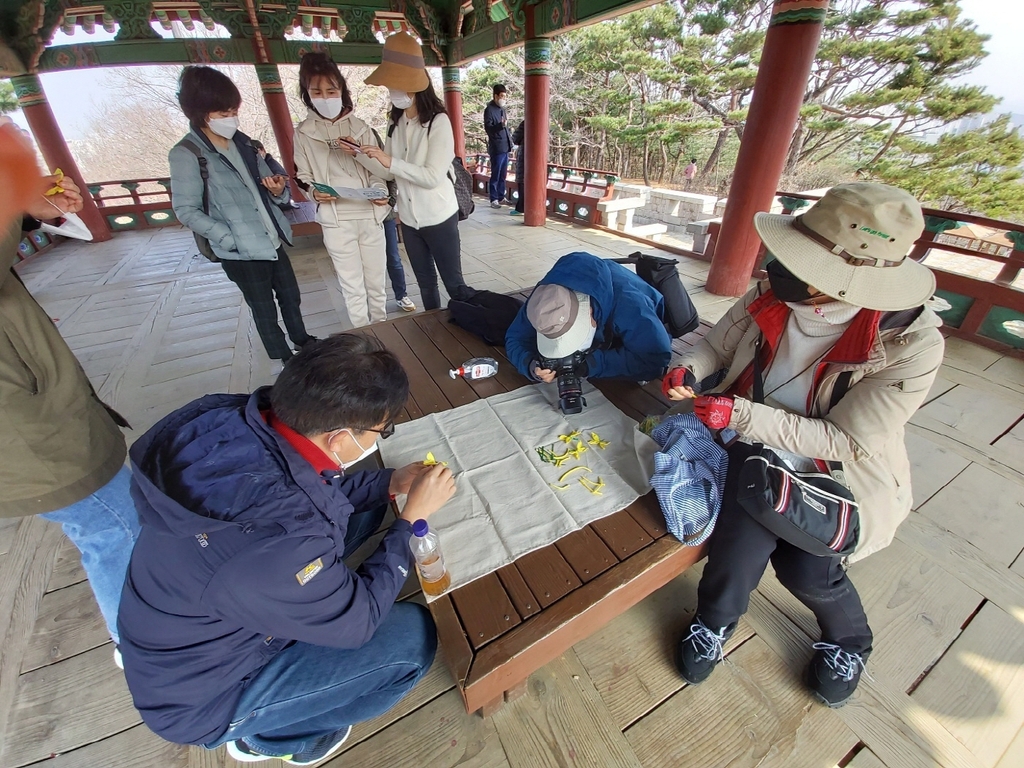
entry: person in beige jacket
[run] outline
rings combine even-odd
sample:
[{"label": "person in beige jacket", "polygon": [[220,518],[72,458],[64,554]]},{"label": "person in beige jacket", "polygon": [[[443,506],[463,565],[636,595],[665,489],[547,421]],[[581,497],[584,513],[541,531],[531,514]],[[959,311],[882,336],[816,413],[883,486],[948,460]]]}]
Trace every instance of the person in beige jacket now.
[{"label": "person in beige jacket", "polygon": [[[796,471],[814,471],[814,459],[840,463],[860,511],[860,537],[850,562],[886,547],[911,509],[910,466],[904,442],[904,425],[925,400],[944,355],[939,319],[925,304],[936,288],[932,271],[905,257],[924,227],[920,204],[905,191],[879,184],[855,183],[836,186],[801,217],[757,213],[755,227],[774,259],[767,264],[768,279],[743,296],[698,345],[684,355],[666,378],[670,398],[691,401],[695,415],[722,436],[739,435],[729,449],[730,467],[719,518],[709,543],[709,558],[698,589],[698,610],[675,658],[683,677],[694,685],[706,679],[722,656],[722,643],[731,635],[770,559],[780,582],[815,613],[822,633],[806,677],[814,696],[831,707],[841,706],[852,696],[872,647],[872,632],[843,558],[815,556],[774,535],[744,511],[736,499],[739,469],[755,442],[772,448]],[[755,353],[763,373],[764,403],[752,402]],[[695,384],[725,371],[713,394],[697,396]]]},{"label": "person in beige jacket", "polygon": [[364,80],[365,84],[387,87],[392,106],[384,149],[369,141],[362,147],[357,160],[375,173],[396,183],[397,203],[405,249],[418,284],[425,310],[437,309],[441,305],[437,279],[438,273],[451,299],[463,299],[475,293],[465,282],[462,271],[458,202],[451,177],[455,148],[452,124],[444,105],[434,90],[427,72],[420,43],[408,33],[396,33],[385,40],[381,64]]},{"label": "person in beige jacket", "polygon": [[307,184],[318,183],[335,188],[378,189],[385,197],[374,201],[342,199],[311,189],[311,195],[318,204],[316,220],[321,224],[325,246],[334,266],[352,325],[357,328],[386,320],[386,259],[383,221],[389,212],[386,182],[355,160],[354,146],[375,143],[372,129],[352,113],[353,105],[347,85],[336,63],[324,53],[312,52],[302,56],[299,73],[301,98],[309,110],[306,119],[297,126],[294,143],[294,156],[298,178]]}]

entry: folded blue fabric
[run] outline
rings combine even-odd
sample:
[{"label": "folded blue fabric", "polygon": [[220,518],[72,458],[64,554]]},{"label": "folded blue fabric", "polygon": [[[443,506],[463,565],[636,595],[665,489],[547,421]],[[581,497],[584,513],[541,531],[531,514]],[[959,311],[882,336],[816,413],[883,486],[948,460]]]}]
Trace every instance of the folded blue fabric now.
[{"label": "folded blue fabric", "polygon": [[726,451],[716,443],[707,427],[692,414],[680,414],[665,419],[650,434],[662,449],[655,454],[655,471],[651,480],[670,532],[686,545],[695,546],[704,542],[711,534],[720,511],[728,467],[728,457]]}]

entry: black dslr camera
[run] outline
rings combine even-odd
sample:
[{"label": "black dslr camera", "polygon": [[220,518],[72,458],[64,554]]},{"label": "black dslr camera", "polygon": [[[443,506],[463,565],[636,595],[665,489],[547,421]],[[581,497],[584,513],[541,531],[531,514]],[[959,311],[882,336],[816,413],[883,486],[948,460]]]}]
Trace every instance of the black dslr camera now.
[{"label": "black dslr camera", "polygon": [[559,399],[559,409],[566,414],[579,414],[586,405],[586,401],[582,394],[581,378],[578,372],[583,366],[585,359],[585,353],[578,351],[570,355],[559,359],[541,358],[539,364],[541,368],[553,371],[556,375]]}]

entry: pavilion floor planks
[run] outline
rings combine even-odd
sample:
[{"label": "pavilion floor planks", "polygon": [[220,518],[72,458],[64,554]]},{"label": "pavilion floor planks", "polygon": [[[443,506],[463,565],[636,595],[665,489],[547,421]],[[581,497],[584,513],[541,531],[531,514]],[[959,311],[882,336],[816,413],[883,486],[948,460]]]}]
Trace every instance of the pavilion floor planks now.
[{"label": "pavilion floor planks", "polygon": [[811,703],[799,682],[790,675],[785,665],[760,637],[754,637],[737,649],[714,671],[715,685],[687,686],[626,732],[627,737],[644,766],[651,768],[687,765],[712,765],[756,768],[831,765],[847,754],[859,740],[829,709]]},{"label": "pavilion floor planks", "polygon": [[511,766],[515,768],[561,768],[568,765],[592,766],[604,768],[642,768],[627,739],[616,726],[575,654],[570,650],[530,676],[525,696],[517,700],[517,706],[506,706],[492,718]]},{"label": "pavilion floor planks", "polygon": [[[1018,628],[1024,621],[1024,555],[1013,551],[1016,530],[993,537],[976,519],[979,511],[1012,521],[1016,511],[951,487],[973,464],[997,476],[1003,504],[1024,490],[1023,429],[1022,362],[956,339],[948,339],[943,369],[927,401],[936,407],[916,415],[908,430],[916,507],[930,507],[903,522],[891,547],[852,568],[878,636],[869,679],[848,707],[833,713],[794,693],[816,629],[808,614],[766,578],[726,650],[730,660],[698,689],[684,686],[671,657],[693,611],[700,563],[613,619],[582,629],[552,622],[558,610],[607,581],[623,563],[592,576],[568,541],[554,547],[582,585],[544,610],[515,565],[495,574],[522,623],[478,649],[520,656],[506,641],[512,635],[553,662],[525,672],[522,681],[542,681],[545,689],[511,700],[524,686],[509,679],[494,685],[510,699],[490,722],[465,714],[465,702],[447,668],[460,669],[463,683],[472,676],[473,652],[449,597],[439,600],[454,620],[439,623],[439,658],[418,686],[390,712],[358,727],[332,768],[451,766],[482,768],[527,764],[590,768],[582,756],[616,754],[624,739],[630,749],[646,727],[665,736],[665,743],[632,750],[644,768],[694,765],[685,732],[668,728],[675,718],[710,722],[729,756],[743,734],[723,725],[734,711],[759,706],[734,690],[742,671],[775,707],[775,713],[748,724],[753,733],[734,765],[744,765],[765,733],[774,733],[779,746],[763,754],[763,767],[792,754],[786,768],[911,768],[936,765],[1017,768],[1024,760]],[[171,410],[209,391],[243,392],[271,382],[270,365],[241,296],[219,267],[195,256],[191,234],[180,228],[124,233],[102,246],[69,243],[17,267],[109,399],[136,427],[129,440]],[[55,527],[37,520],[0,520],[0,624],[8,628],[0,652],[0,738],[3,768],[186,768],[233,768],[224,751],[169,745],[140,725],[100,629],[76,550]],[[632,252],[636,243],[555,222],[545,230],[525,230],[504,212],[484,209],[462,225],[466,279],[527,287],[563,253],[582,248],[601,255]],[[431,365],[453,367],[474,356],[494,356],[500,363],[497,377],[466,384],[477,398],[527,385],[498,349],[448,323],[448,312],[403,315],[423,332],[398,333],[402,343],[425,337],[435,350]],[[291,251],[309,329],[321,337],[349,326],[335,275],[322,247],[308,243]],[[656,502],[645,496],[626,512],[655,541],[624,562],[636,561],[657,546],[669,550]],[[620,408],[634,416],[664,404],[657,381],[648,383],[640,397],[610,388]],[[958,389],[995,403],[999,424],[979,431],[973,423],[988,416],[968,407]],[[692,294],[706,320],[715,320],[732,302],[697,289]],[[572,633],[591,634],[567,650],[527,643],[536,630],[562,632],[560,643],[572,644]],[[204,370],[187,359],[233,348],[230,365]],[[143,386],[152,364],[165,364],[184,376]],[[708,265],[682,261],[680,271],[702,285]],[[673,342],[677,352],[692,346],[709,327],[706,322],[693,334]],[[609,730],[589,752],[569,749],[592,739],[599,723]],[[706,714],[691,705],[697,695],[715,701]],[[979,596],[986,601],[977,615],[963,615]],[[801,720],[790,717],[794,701],[806,710]],[[413,401],[401,418],[423,415]],[[851,733],[859,741],[838,758]],[[580,665],[565,676],[574,651]],[[757,639],[787,666],[764,654]],[[802,757],[813,744],[822,752]]]}]

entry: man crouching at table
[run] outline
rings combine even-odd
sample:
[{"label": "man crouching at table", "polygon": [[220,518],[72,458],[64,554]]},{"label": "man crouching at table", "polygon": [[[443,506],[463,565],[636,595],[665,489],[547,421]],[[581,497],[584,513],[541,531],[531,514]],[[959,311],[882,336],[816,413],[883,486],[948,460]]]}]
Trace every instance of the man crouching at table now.
[{"label": "man crouching at table", "polygon": [[[351,466],[375,452],[378,438],[389,437],[408,396],[408,379],[398,360],[375,340],[357,334],[341,334],[306,345],[286,366],[275,384],[248,395],[208,395],[167,416],[135,443],[130,452],[133,472],[132,493],[142,524],[122,596],[119,625],[126,678],[136,706],[149,728],[170,741],[214,747],[227,743],[228,754],[241,763],[279,758],[292,765],[313,765],[340,748],[354,723],[375,717],[395,705],[429,669],[436,649],[435,629],[427,611],[418,604],[395,601],[413,565],[409,544],[413,520],[430,517],[456,490],[450,471],[442,465],[350,472]],[[390,498],[408,493],[406,506],[373,553],[354,571],[342,561],[379,528]]]}]

